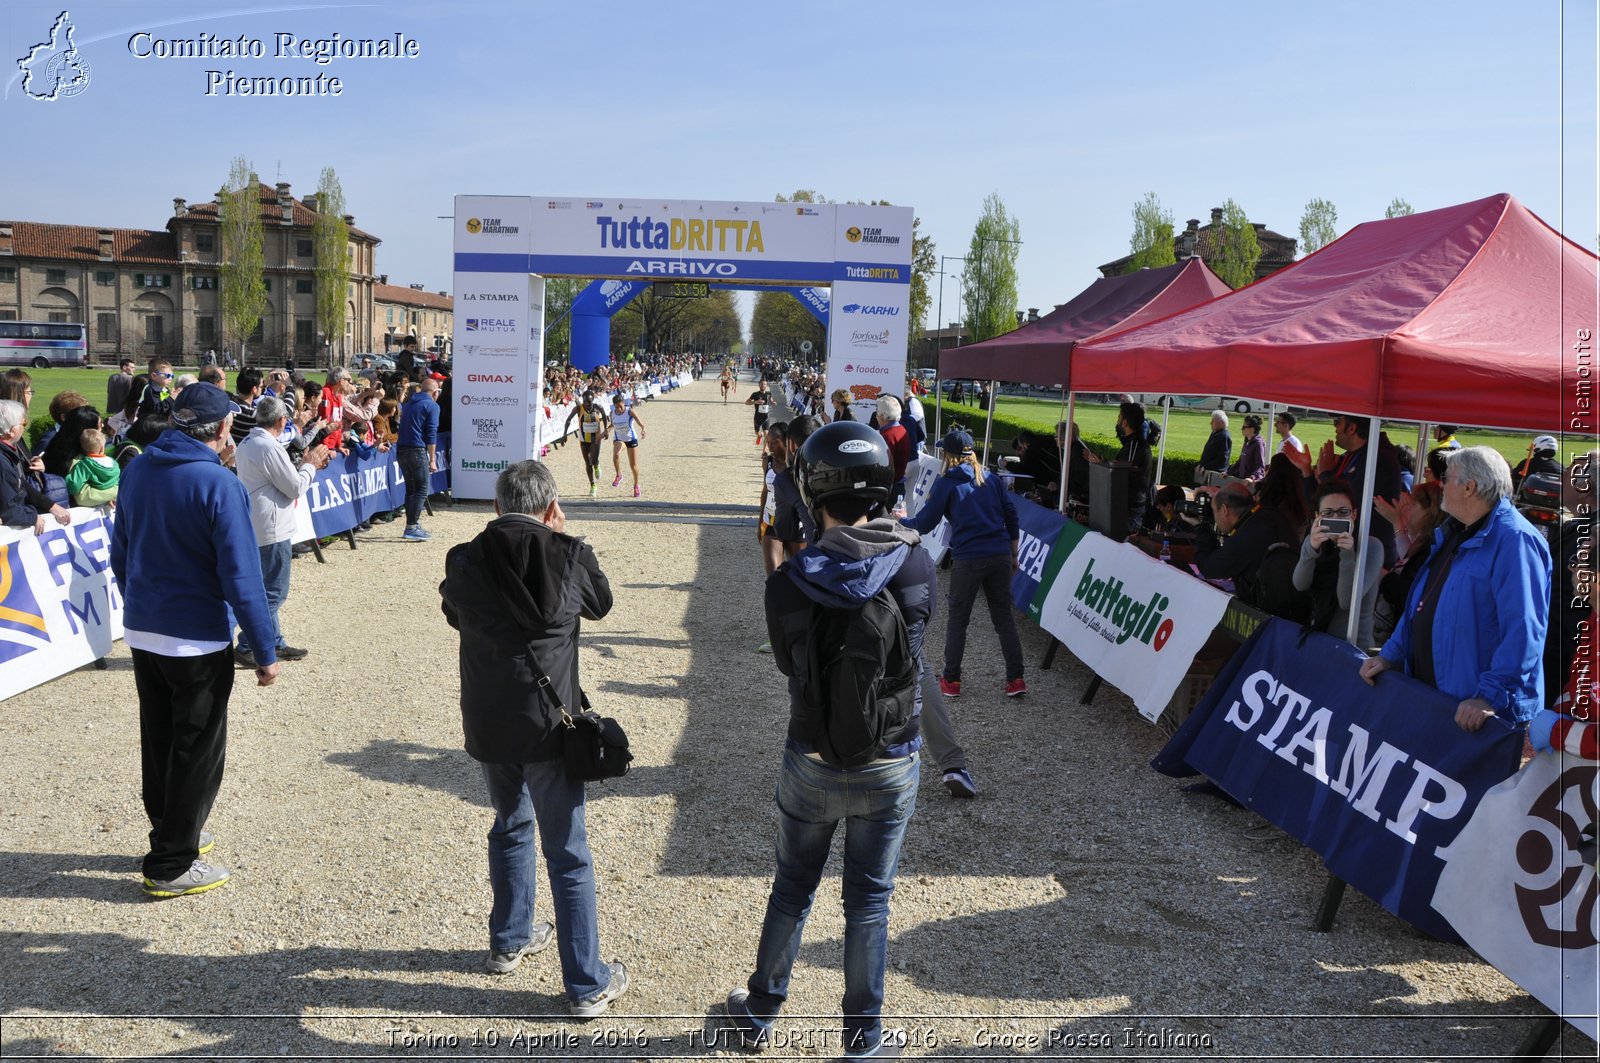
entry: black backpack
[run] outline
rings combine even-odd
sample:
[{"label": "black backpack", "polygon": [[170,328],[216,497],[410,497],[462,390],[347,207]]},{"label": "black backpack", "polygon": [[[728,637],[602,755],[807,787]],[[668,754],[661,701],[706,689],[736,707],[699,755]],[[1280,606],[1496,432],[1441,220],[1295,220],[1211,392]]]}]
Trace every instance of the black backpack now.
[{"label": "black backpack", "polygon": [[916,695],[916,666],[910,650],[906,625],[899,606],[885,588],[857,609],[830,608],[813,603],[808,632],[805,673],[801,678],[800,695],[812,724],[810,743],[826,763],[843,768],[860,767],[881,756],[894,736],[907,724],[913,715]]},{"label": "black backpack", "polygon": [[1293,585],[1292,576],[1299,559],[1299,548],[1283,543],[1274,543],[1268,550],[1250,581],[1236,581],[1236,588],[1242,600],[1270,614],[1302,624],[1308,623],[1312,616],[1312,601],[1309,593],[1297,590]]}]

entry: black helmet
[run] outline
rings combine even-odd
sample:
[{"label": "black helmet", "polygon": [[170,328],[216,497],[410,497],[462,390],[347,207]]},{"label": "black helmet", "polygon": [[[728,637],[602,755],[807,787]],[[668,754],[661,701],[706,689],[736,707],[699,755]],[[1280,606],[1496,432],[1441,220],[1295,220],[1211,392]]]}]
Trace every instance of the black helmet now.
[{"label": "black helmet", "polygon": [[894,481],[893,464],[887,444],[879,432],[860,422],[837,421],[821,427],[809,436],[800,451],[796,469],[798,488],[805,503],[815,514],[826,500],[837,497],[857,497],[873,500],[880,506],[887,504]]}]

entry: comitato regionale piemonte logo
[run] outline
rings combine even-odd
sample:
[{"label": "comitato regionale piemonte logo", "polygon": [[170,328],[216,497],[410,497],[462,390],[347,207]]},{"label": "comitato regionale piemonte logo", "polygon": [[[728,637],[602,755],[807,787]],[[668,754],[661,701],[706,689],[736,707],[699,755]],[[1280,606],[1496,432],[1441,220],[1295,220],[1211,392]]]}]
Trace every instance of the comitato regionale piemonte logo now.
[{"label": "comitato regionale piemonte logo", "polygon": [[23,74],[21,86],[25,94],[32,99],[49,102],[81,94],[90,84],[90,66],[76,47],[73,39],[75,28],[68,11],[63,10],[55,21],[46,40],[31,47],[27,53],[16,61]]}]

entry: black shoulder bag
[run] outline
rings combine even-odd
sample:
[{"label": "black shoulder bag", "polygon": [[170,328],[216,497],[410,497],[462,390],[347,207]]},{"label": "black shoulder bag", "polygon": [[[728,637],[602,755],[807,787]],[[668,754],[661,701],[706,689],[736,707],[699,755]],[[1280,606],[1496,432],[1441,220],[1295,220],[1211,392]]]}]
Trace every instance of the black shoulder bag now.
[{"label": "black shoulder bag", "polygon": [[626,775],[633,758],[626,733],[615,718],[603,717],[592,709],[586,695],[580,690],[581,709],[572,713],[554,691],[552,682],[533,660],[530,647],[529,662],[536,675],[536,682],[544,697],[558,713],[562,730],[562,752],[567,778],[572,781],[589,782]]}]

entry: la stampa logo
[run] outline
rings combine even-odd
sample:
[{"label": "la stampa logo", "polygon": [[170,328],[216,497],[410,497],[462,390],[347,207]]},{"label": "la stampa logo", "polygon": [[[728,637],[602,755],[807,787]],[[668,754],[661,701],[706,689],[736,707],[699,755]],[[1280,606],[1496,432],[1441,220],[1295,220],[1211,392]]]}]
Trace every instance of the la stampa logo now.
[{"label": "la stampa logo", "polygon": [[49,102],[78,95],[89,86],[91,73],[89,65],[75,46],[73,39],[75,28],[68,11],[63,10],[52,26],[47,40],[32,47],[17,63],[23,74],[21,86],[25,94],[32,99]]}]

